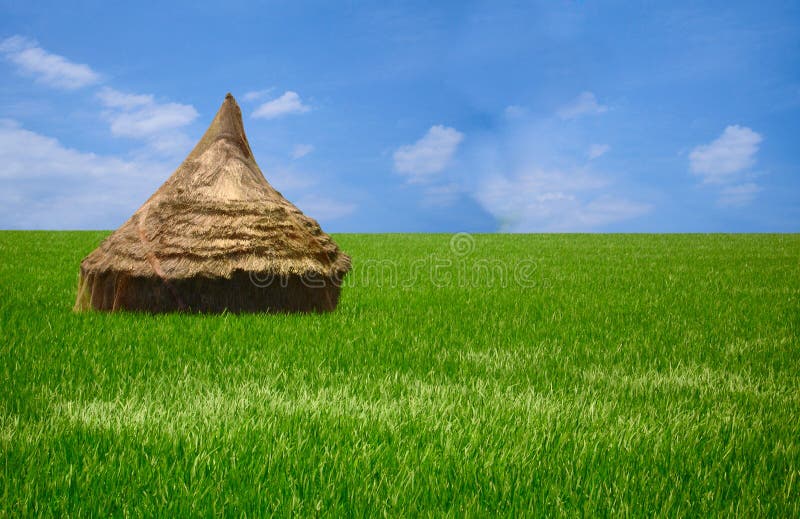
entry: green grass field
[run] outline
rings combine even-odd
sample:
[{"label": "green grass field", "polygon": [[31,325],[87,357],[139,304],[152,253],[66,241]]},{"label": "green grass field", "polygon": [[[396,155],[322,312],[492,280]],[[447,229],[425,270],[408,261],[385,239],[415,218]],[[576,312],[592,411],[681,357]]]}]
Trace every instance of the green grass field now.
[{"label": "green grass field", "polygon": [[336,313],[322,315],[159,315],[72,313],[79,262],[107,234],[99,232],[1,232],[0,237],[0,439],[0,515],[266,515],[510,515],[800,515],[800,235],[477,235],[451,247],[451,235],[335,235],[335,239],[355,260]]}]

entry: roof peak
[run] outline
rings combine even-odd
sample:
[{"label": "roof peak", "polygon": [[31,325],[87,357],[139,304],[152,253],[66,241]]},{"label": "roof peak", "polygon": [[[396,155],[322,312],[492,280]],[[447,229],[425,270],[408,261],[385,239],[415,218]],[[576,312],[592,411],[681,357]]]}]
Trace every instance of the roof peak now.
[{"label": "roof peak", "polygon": [[248,157],[252,157],[252,153],[244,129],[241,110],[232,94],[228,91],[217,113],[206,131],[198,143],[186,159],[192,159],[197,157],[207,150],[212,144],[218,140],[224,139],[241,149],[244,154]]}]

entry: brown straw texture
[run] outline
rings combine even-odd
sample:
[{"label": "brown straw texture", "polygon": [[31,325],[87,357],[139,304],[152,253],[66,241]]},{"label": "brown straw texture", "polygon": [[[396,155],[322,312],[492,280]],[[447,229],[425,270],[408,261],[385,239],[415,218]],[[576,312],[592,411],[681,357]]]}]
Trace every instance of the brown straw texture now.
[{"label": "brown straw texture", "polygon": [[[163,185],[116,231],[81,262],[81,277],[75,310],[116,310],[123,309],[159,312],[180,310],[193,311],[321,311],[334,309],[338,300],[340,281],[350,269],[350,259],[312,218],[307,217],[268,183],[255,161],[245,134],[240,110],[232,95],[228,94],[208,129],[191,153]],[[256,280],[274,279],[268,286]]]}]

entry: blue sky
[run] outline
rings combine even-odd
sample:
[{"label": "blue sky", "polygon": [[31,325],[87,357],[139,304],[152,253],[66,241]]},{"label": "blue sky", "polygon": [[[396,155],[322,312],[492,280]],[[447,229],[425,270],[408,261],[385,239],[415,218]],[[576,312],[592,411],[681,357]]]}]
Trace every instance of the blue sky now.
[{"label": "blue sky", "polygon": [[800,220],[800,4],[793,2],[532,2],[521,5],[496,2],[336,2],[114,3],[98,2],[0,2],[0,228],[116,229],[175,169],[202,134],[228,91],[237,97],[255,156],[270,183],[330,232],[799,232]]}]

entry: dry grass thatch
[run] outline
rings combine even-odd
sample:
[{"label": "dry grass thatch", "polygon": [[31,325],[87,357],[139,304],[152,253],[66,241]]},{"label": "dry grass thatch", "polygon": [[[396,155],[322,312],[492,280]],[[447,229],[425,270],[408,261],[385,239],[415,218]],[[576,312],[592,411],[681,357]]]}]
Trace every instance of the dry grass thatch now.
[{"label": "dry grass thatch", "polygon": [[[178,310],[203,311],[318,311],[335,309],[339,293],[339,282],[350,269],[350,259],[320,227],[316,221],[306,216],[268,183],[255,161],[244,131],[240,108],[229,93],[210,126],[194,149],[167,181],[116,231],[82,261],[78,294],[74,310],[114,310],[125,309],[157,312]],[[283,283],[277,281],[262,289],[251,278],[261,279],[276,275]]]}]

